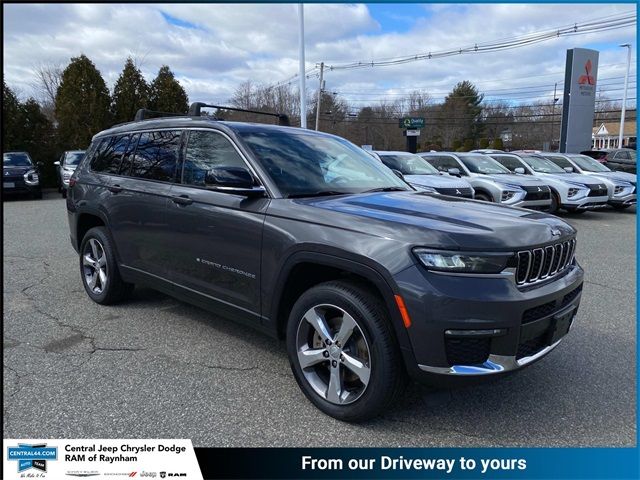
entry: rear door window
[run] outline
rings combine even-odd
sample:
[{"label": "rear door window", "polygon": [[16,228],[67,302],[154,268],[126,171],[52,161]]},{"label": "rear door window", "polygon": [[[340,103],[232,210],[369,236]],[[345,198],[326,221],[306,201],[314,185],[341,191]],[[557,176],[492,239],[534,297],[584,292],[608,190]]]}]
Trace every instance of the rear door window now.
[{"label": "rear door window", "polygon": [[181,131],[177,130],[163,131],[145,132],[140,135],[132,162],[130,176],[140,178],[162,181],[173,181],[175,177],[175,172],[178,161],[181,137]]},{"label": "rear door window", "polygon": [[103,139],[97,147],[94,155],[91,161],[91,170],[95,172],[109,174],[117,174],[119,170],[122,156],[126,149],[129,142],[129,135],[123,135],[121,136],[114,136]]}]

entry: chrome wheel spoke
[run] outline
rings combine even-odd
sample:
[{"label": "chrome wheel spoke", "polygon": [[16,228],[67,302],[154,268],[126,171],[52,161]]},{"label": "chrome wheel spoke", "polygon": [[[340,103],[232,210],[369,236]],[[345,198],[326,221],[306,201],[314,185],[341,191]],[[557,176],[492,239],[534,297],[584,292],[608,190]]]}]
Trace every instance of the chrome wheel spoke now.
[{"label": "chrome wheel spoke", "polygon": [[97,262],[100,267],[104,267],[106,264],[106,256],[103,251],[103,255],[98,259],[98,262]]},{"label": "chrome wheel spoke", "polygon": [[342,346],[344,346],[351,336],[353,332],[357,325],[354,319],[349,314],[345,312],[342,319],[342,323],[338,332],[335,337],[335,342]]},{"label": "chrome wheel spoke", "polygon": [[298,358],[300,365],[302,369],[315,365],[328,359],[325,356],[326,350],[327,349],[322,348],[318,349],[314,349],[298,350]]},{"label": "chrome wheel spoke", "polygon": [[359,360],[343,352],[343,365],[358,376],[363,385],[367,386],[370,378],[370,368],[363,363]]},{"label": "chrome wheel spoke", "polygon": [[96,272],[94,270],[89,277],[88,280],[88,284],[89,286],[92,290],[96,288],[97,278],[98,276]]},{"label": "chrome wheel spoke", "polygon": [[93,238],[89,240],[89,242],[92,252],[94,261],[95,259],[96,261],[99,257],[98,250],[98,242],[94,239]]},{"label": "chrome wheel spoke", "polygon": [[93,267],[94,261],[89,254],[85,254],[83,257],[83,264],[84,266]]},{"label": "chrome wheel spoke", "polygon": [[102,290],[105,286],[107,280],[106,271],[105,273],[104,269],[101,268],[99,269],[98,270],[98,275],[100,282],[100,287]]},{"label": "chrome wheel spoke", "polygon": [[323,341],[331,341],[332,337],[330,333],[329,328],[324,319],[319,313],[317,308],[313,308],[305,314],[304,318],[316,331],[320,336]]},{"label": "chrome wheel spoke", "polygon": [[342,388],[342,384],[340,376],[340,369],[339,365],[330,369],[330,378],[327,390],[326,395],[327,400],[333,403],[342,403],[341,398]]}]

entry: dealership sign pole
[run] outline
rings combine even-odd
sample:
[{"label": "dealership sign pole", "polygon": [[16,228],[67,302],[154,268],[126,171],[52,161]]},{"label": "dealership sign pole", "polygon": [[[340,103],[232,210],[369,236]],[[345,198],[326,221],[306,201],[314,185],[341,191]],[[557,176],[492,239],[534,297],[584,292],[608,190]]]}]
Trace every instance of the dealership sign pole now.
[{"label": "dealership sign pole", "polygon": [[579,48],[567,50],[561,131],[560,152],[570,153],[591,149],[595,104],[595,99],[599,52],[594,50]]}]

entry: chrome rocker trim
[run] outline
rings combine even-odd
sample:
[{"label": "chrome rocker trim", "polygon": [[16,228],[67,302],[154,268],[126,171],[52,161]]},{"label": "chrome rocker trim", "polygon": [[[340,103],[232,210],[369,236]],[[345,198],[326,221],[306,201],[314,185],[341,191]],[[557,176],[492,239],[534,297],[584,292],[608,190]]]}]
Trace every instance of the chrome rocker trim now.
[{"label": "chrome rocker trim", "polygon": [[436,367],[424,365],[417,365],[422,370],[431,373],[446,375],[484,375],[500,373],[518,369],[543,357],[555,348],[562,340],[561,339],[549,346],[548,346],[531,356],[525,357],[517,360],[515,356],[489,355],[487,361],[480,365],[456,365],[448,367]]}]

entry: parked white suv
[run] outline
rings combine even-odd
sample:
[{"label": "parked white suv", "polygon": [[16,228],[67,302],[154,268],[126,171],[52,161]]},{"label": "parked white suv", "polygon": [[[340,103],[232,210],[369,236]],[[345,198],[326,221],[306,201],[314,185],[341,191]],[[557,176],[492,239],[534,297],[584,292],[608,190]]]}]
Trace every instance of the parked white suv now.
[{"label": "parked white suv", "polygon": [[551,196],[549,186],[538,178],[515,175],[496,161],[487,155],[475,153],[441,152],[424,152],[418,154],[442,172],[455,176],[460,176],[469,182],[475,190],[475,199],[519,207],[546,210],[551,206]]},{"label": "parked white suv", "polygon": [[490,156],[514,173],[532,175],[544,180],[551,188],[551,201],[550,213],[555,213],[561,208],[571,212],[576,212],[606,207],[609,197],[609,190],[600,180],[579,174],[569,173],[544,157],[532,154],[521,154],[502,153],[498,154],[491,154]]},{"label": "parked white suv", "polygon": [[540,154],[547,158],[560,167],[571,170],[577,173],[591,176],[601,182],[605,183],[610,190],[610,194],[608,203],[615,209],[624,209],[636,204],[637,198],[636,187],[637,179],[636,175],[624,172],[616,172],[612,171],[597,161],[585,155],[579,154],[543,153]]}]

